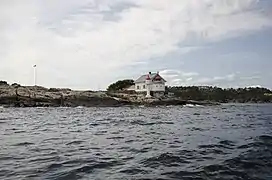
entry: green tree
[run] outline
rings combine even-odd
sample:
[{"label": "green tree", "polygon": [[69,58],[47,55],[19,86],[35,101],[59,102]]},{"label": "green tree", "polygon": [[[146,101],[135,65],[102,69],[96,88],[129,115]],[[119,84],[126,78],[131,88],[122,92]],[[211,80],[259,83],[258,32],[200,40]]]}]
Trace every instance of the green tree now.
[{"label": "green tree", "polygon": [[107,91],[114,91],[112,92],[123,90],[126,88],[130,87],[130,86],[134,85],[134,80],[128,79],[124,80],[120,80],[114,83],[113,83],[110,85],[109,86],[107,89]]},{"label": "green tree", "polygon": [[5,81],[0,80],[0,86],[7,86],[9,84]]},{"label": "green tree", "polygon": [[191,99],[192,100],[207,100],[219,102],[251,102],[272,102],[272,96],[268,96],[268,94],[272,94],[271,90],[264,88],[241,88],[235,89],[231,88],[227,89],[223,89],[218,87],[209,87],[203,88],[195,86],[184,87],[180,86],[181,87],[169,87],[167,88],[168,92],[171,92],[175,94],[175,96],[181,98],[185,100]]}]

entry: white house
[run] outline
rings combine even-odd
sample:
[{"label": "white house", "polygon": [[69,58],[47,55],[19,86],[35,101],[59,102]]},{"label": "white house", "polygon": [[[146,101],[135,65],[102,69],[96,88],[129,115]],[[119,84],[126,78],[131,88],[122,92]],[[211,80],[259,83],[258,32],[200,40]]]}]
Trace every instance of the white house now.
[{"label": "white house", "polygon": [[133,89],[137,92],[145,92],[148,94],[145,96],[150,97],[154,95],[163,94],[164,94],[165,90],[165,86],[166,80],[158,73],[160,72],[154,73],[149,72],[149,73],[146,74],[141,76],[135,81],[135,85],[129,88],[130,90],[134,90]]}]

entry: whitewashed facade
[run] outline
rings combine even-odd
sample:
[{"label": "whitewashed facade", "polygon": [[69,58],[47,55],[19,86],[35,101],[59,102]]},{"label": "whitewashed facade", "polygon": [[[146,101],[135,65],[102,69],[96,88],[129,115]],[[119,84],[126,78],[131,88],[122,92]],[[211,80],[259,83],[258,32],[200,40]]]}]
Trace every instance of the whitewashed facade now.
[{"label": "whitewashed facade", "polygon": [[[163,83],[152,83],[150,86],[150,90],[154,92],[165,92],[165,83],[161,82]],[[137,92],[145,92],[147,91],[147,87],[146,83],[135,83],[135,86],[132,87],[136,89],[133,89]]]},{"label": "whitewashed facade", "polygon": [[163,94],[165,91],[165,86],[166,80],[162,78],[159,72],[155,73],[152,73],[150,72],[145,75],[140,76],[135,82],[135,84],[133,87],[129,88],[131,89],[134,87],[136,92],[147,92],[148,95],[149,93],[152,95],[158,93],[159,93]]},{"label": "whitewashed facade", "polygon": [[134,89],[135,88],[134,90],[137,92],[145,92],[146,91],[146,87],[147,87],[145,82],[141,82],[139,83],[135,83]]}]

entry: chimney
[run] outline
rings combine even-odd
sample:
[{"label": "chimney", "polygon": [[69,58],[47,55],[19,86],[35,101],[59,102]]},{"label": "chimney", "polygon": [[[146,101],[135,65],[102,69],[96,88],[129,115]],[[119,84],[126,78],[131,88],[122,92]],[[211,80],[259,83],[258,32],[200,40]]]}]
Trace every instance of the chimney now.
[{"label": "chimney", "polygon": [[147,75],[146,80],[151,80],[151,73],[150,71]]},{"label": "chimney", "polygon": [[159,74],[159,71],[157,71],[157,74]]}]

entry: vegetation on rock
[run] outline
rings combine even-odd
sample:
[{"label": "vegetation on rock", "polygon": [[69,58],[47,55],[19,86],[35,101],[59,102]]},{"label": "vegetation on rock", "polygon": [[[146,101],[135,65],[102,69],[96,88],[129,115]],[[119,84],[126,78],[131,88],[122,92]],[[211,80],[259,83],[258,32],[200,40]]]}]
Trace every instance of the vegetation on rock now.
[{"label": "vegetation on rock", "polygon": [[227,89],[223,89],[218,87],[199,87],[195,86],[185,87],[179,86],[181,87],[168,87],[166,88],[168,92],[173,93],[175,97],[177,97],[181,98],[185,100],[196,100],[200,101],[205,100],[219,102],[225,103],[232,102],[236,102],[241,103],[250,102],[254,103],[261,102],[272,102],[272,91],[268,89],[256,87],[257,88],[241,88],[235,89],[231,88]]},{"label": "vegetation on rock", "polygon": [[10,86],[16,87],[20,87],[21,85],[17,83],[14,83]]},{"label": "vegetation on rock", "polygon": [[5,81],[1,81],[0,79],[0,86],[8,86],[9,84]]},{"label": "vegetation on rock", "polygon": [[127,88],[134,84],[134,80],[126,80],[118,81],[110,85],[107,92],[81,91],[74,91],[69,89],[47,88],[36,86],[21,86],[18,84],[14,84],[10,87],[5,81],[1,81],[2,85],[0,89],[0,105],[11,107],[25,107],[48,106],[56,107],[61,106],[75,107],[78,106],[105,106],[107,107],[112,106],[135,105],[173,105],[196,104],[205,105],[231,102],[246,103],[255,103],[272,102],[272,91],[265,88],[252,88],[224,89],[217,87],[199,87],[195,86],[187,87],[166,87],[166,94],[169,95],[160,99],[156,98],[150,99],[146,99],[144,95],[134,92],[130,94],[126,89]]},{"label": "vegetation on rock", "polygon": [[113,83],[110,85],[109,86],[107,90],[107,91],[111,91],[114,92],[123,90],[133,85],[134,85],[134,80],[128,79],[124,80],[120,80],[114,83]]}]

